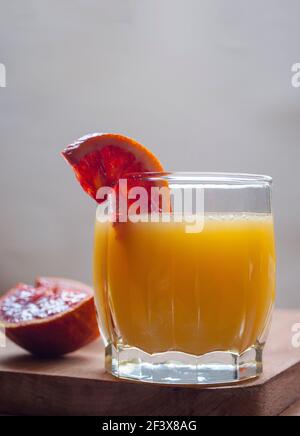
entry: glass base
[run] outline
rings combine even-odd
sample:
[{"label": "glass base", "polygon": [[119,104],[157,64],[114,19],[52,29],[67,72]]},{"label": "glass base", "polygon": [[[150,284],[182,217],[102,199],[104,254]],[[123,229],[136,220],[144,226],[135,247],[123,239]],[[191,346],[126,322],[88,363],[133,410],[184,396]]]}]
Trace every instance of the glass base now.
[{"label": "glass base", "polygon": [[107,371],[116,377],[133,380],[151,383],[170,384],[186,384],[209,385],[230,384],[255,378],[262,374],[262,357],[263,345],[257,344],[240,355],[229,352],[215,352],[200,356],[191,355],[180,352],[169,352],[154,354],[150,355],[137,348],[129,347],[118,347],[118,351],[114,346],[110,345],[106,347],[105,363]]}]

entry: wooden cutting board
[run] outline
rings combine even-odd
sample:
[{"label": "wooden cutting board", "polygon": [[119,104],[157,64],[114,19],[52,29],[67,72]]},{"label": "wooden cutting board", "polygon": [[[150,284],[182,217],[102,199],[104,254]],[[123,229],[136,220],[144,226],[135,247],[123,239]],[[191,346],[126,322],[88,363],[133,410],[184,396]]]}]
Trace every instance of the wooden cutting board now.
[{"label": "wooden cutting board", "polygon": [[277,310],[275,313],[270,338],[266,349],[264,375],[258,380],[229,387],[206,388],[195,386],[163,386],[118,380],[105,373],[103,347],[100,341],[66,357],[54,360],[40,360],[31,356],[9,342],[6,348],[0,348],[0,413],[15,415],[102,415],[114,416],[118,415],[203,416],[209,415],[214,416],[233,415],[252,416],[277,415],[281,414],[300,399],[300,348],[292,348],[292,326],[296,323],[300,323],[300,311]]}]

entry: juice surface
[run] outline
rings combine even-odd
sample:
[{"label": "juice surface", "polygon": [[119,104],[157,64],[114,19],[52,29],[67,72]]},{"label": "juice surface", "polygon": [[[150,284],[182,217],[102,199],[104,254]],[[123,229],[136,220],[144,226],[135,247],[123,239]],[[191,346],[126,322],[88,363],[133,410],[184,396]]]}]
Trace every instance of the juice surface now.
[{"label": "juice surface", "polygon": [[206,214],[204,229],[199,233],[186,233],[185,223],[131,223],[113,224],[96,222],[94,268],[95,291],[102,332],[106,339],[116,345],[136,347],[148,353],[179,351],[195,355],[201,355],[215,351],[228,351],[241,353],[262,339],[270,317],[275,297],[275,254],[272,216],[267,214]]}]

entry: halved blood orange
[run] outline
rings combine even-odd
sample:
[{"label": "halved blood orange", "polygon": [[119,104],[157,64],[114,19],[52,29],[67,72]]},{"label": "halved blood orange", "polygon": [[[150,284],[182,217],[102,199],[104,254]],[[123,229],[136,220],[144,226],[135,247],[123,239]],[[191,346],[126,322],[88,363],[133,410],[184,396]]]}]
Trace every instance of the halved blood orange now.
[{"label": "halved blood orange", "polygon": [[94,302],[93,291],[90,287],[84,284],[70,280],[55,278],[41,278],[37,280],[36,287],[19,284],[0,298],[0,323],[5,327],[7,337],[20,346],[33,354],[41,356],[56,356],[65,354],[76,350],[96,339],[99,335]]},{"label": "halved blood orange", "polygon": [[72,166],[78,180],[83,188],[91,197],[97,201],[97,192],[100,187],[105,186],[116,188],[120,179],[132,173],[159,172],[163,171],[163,167],[157,158],[145,147],[134,140],[125,136],[119,134],[103,133],[94,133],[83,137],[67,147],[62,153],[65,158]]}]

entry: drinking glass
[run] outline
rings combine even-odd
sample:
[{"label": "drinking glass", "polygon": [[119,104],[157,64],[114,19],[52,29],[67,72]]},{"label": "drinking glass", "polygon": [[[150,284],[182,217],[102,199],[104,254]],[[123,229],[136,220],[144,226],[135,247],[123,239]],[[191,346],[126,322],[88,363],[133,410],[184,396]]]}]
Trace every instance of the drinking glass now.
[{"label": "drinking glass", "polygon": [[113,197],[109,196],[97,211],[95,234],[94,275],[95,295],[101,333],[105,346],[106,370],[117,377],[155,383],[178,384],[226,384],[257,377],[262,373],[262,358],[275,298],[275,254],[273,220],[271,206],[271,177],[258,175],[215,173],[142,173],[127,176],[128,186],[139,186],[154,197],[134,205],[133,199],[136,192],[129,194],[131,205],[121,220],[118,208],[111,207]]}]

